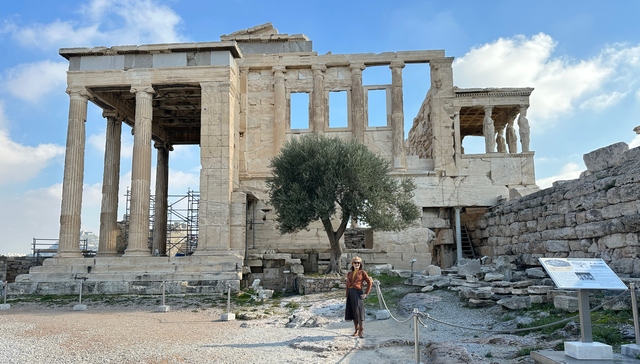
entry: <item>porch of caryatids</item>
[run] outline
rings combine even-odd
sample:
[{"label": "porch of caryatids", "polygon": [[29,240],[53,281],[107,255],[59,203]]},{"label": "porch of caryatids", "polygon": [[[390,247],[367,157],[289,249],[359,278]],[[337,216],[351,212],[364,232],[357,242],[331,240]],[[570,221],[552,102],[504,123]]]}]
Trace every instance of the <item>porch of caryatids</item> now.
[{"label": "porch of caryatids", "polygon": [[526,105],[520,105],[520,114],[518,118],[518,122],[519,130],[522,152],[530,152],[530,128],[528,120],[526,117],[528,106]]},{"label": "porch of caryatids", "polygon": [[392,145],[393,153],[393,168],[397,170],[402,170],[406,169],[406,160],[404,146],[404,124],[402,76],[402,70],[405,66],[404,62],[400,61],[394,61],[389,66],[392,73],[391,108]]},{"label": "porch of caryatids", "polygon": [[131,92],[136,95],[136,102],[134,130],[134,140],[132,164],[131,198],[130,205],[130,220],[128,242],[128,246],[125,252],[125,256],[150,256],[148,243],[149,239],[150,190],[151,162],[152,148],[151,144],[152,132],[152,121],[153,107],[152,102],[154,90],[150,85],[131,86]]},{"label": "porch of caryatids", "polygon": [[351,74],[351,113],[352,133],[354,138],[360,143],[364,143],[365,127],[365,110],[364,91],[362,73],[365,68],[366,68],[364,64],[350,64]]},{"label": "porch of caryatids", "polygon": [[231,235],[230,227],[233,184],[237,182],[237,175],[233,161],[235,151],[234,135],[237,131],[234,107],[237,103],[237,93],[232,91],[233,85],[229,82],[207,82],[201,84],[201,158],[199,220],[199,227],[198,246],[194,255],[221,255],[236,254],[230,250]]},{"label": "porch of caryatids", "polygon": [[274,107],[275,111],[273,127],[273,157],[278,154],[281,147],[284,143],[286,139],[286,104],[285,81],[284,73],[286,72],[285,66],[274,66],[272,70],[274,74]]},{"label": "porch of caryatids", "polygon": [[73,87],[67,89],[70,99],[65,157],[65,163],[63,181],[58,251],[56,256],[65,258],[82,257],[79,244],[80,237],[84,166],[85,140],[86,136],[85,125],[87,114],[87,107],[90,94],[85,87]]},{"label": "porch of caryatids", "polygon": [[154,215],[154,223],[152,237],[152,251],[154,255],[163,256],[167,256],[167,223],[168,201],[169,158],[169,152],[173,150],[172,146],[163,142],[155,142],[154,146],[157,152],[156,177]]},{"label": "porch of caryatids", "polygon": [[320,64],[312,66],[313,74],[313,109],[312,113],[313,127],[313,131],[321,135],[325,133],[325,113],[326,105],[324,85],[324,73],[327,69],[325,65]]},{"label": "porch of caryatids", "polygon": [[119,189],[120,165],[121,145],[121,136],[122,118],[116,111],[104,111],[103,115],[107,120],[105,150],[101,208],[99,242],[97,256],[117,256],[117,237],[118,233],[117,224],[118,197]]},{"label": "porch of caryatids", "polygon": [[483,121],[483,133],[485,141],[485,153],[491,153],[495,152],[495,128],[493,119],[491,118],[493,106],[485,106],[484,109],[485,115]]}]

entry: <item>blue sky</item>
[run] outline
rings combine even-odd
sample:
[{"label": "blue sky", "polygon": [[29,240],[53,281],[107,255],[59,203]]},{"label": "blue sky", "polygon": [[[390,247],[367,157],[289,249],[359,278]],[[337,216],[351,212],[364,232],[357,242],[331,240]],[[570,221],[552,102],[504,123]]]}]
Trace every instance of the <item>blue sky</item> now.
[{"label": "blue sky", "polygon": [[[640,145],[640,139],[632,130],[640,124],[640,30],[637,24],[640,2],[632,0],[604,1],[377,1],[289,1],[97,0],[75,1],[24,0],[0,3],[0,220],[0,253],[29,253],[32,238],[56,238],[58,234],[61,192],[69,99],[65,92],[67,61],[58,54],[59,48],[179,42],[219,41],[220,35],[270,22],[282,33],[308,35],[318,53],[352,53],[439,49],[454,57],[454,85],[461,87],[534,87],[528,114],[532,132],[531,148],[535,153],[537,183],[546,188],[555,180],[576,178],[584,168],[582,154],[621,141],[633,147]],[[82,224],[84,229],[98,233],[101,189],[105,123],[98,108],[90,106],[87,123],[87,142]],[[179,194],[198,187],[198,148],[178,146],[170,157],[170,193]],[[405,70],[405,110],[407,131],[427,90],[428,72],[408,66]],[[128,127],[123,126],[121,195],[130,182],[132,139]],[[120,201],[122,217],[125,198],[121,196]]]}]

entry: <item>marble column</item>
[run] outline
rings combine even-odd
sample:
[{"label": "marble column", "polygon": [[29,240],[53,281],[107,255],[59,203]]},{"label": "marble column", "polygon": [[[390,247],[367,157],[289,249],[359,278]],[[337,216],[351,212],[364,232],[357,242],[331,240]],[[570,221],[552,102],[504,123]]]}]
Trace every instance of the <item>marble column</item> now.
[{"label": "marble column", "polygon": [[313,110],[312,114],[313,126],[313,131],[321,135],[324,134],[325,128],[325,111],[326,107],[324,85],[324,76],[323,74],[326,70],[326,66],[322,65],[313,65],[312,68],[314,76],[313,81]]},{"label": "marble column", "polygon": [[365,68],[365,64],[350,64],[351,74],[351,113],[352,133],[354,138],[360,143],[364,143],[365,127],[365,110],[364,91],[362,73]]},{"label": "marble column", "polygon": [[273,129],[273,156],[276,156],[286,139],[286,105],[285,82],[284,74],[287,69],[283,66],[274,66],[272,70],[274,74],[274,106],[275,111]]},{"label": "marble column", "polygon": [[403,100],[402,75],[402,70],[405,66],[404,61],[394,61],[389,66],[392,73],[391,108],[392,145],[393,147],[393,167],[397,170],[402,170],[406,169],[406,160],[404,146],[404,123]]},{"label": "marble column", "polygon": [[491,117],[493,106],[485,106],[484,109],[485,114],[483,122],[483,133],[485,141],[485,153],[491,153],[495,152],[495,131],[494,122]]},{"label": "marble column", "polygon": [[526,105],[520,105],[520,114],[518,120],[519,131],[522,150],[522,152],[530,152],[530,128],[528,120],[526,117],[528,106]]},{"label": "marble column", "polygon": [[85,124],[87,116],[87,106],[90,96],[89,91],[82,87],[67,88],[67,92],[70,96],[70,106],[69,110],[63,182],[58,252],[56,256],[64,258],[70,257],[82,257],[80,246],[81,213],[83,186],[85,144],[86,133]]},{"label": "marble column", "polygon": [[132,166],[131,196],[130,207],[130,219],[128,245],[124,256],[150,256],[149,246],[148,248],[149,234],[150,191],[151,157],[152,120],[153,108],[152,102],[154,90],[149,84],[139,86],[132,86],[131,90],[136,96],[136,101]]},{"label": "marble column", "polygon": [[119,188],[120,166],[121,142],[121,134],[122,118],[114,111],[104,111],[103,115],[107,120],[104,165],[100,222],[99,244],[98,249],[97,256],[114,256],[118,255],[116,247],[118,231],[117,224],[118,196]]},{"label": "marble column", "polygon": [[169,152],[173,150],[172,146],[166,143],[156,142],[154,145],[157,151],[156,177],[155,196],[154,221],[152,240],[152,252],[154,255],[167,256],[167,223],[168,201],[169,158]]}]

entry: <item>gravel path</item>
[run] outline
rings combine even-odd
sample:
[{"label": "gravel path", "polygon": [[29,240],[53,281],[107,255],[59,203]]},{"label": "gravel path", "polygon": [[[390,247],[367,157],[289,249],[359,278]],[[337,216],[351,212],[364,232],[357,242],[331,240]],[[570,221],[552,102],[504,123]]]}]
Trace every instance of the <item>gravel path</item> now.
[{"label": "gravel path", "polygon": [[[245,312],[246,316],[265,317],[248,320],[220,321],[222,309],[167,302],[172,307],[170,312],[155,312],[156,306],[148,302],[129,306],[110,306],[87,303],[88,311],[72,311],[72,305],[49,308],[33,304],[14,304],[10,310],[0,311],[0,363],[307,363],[416,363],[415,354],[413,320],[404,323],[367,316],[364,339],[354,338],[352,323],[343,321],[343,300],[340,292],[288,297],[275,307],[268,303]],[[436,323],[425,318],[426,328],[420,326],[420,354],[422,363],[533,363],[528,357],[514,359],[516,350],[537,345],[535,338],[495,334],[460,329]],[[500,309],[468,309],[459,301],[455,292],[444,290],[430,293],[424,308],[428,314],[441,320],[470,327],[487,328],[499,325]],[[400,312],[393,312],[397,319],[404,319]],[[295,310],[289,309],[292,305],[300,307]]]}]

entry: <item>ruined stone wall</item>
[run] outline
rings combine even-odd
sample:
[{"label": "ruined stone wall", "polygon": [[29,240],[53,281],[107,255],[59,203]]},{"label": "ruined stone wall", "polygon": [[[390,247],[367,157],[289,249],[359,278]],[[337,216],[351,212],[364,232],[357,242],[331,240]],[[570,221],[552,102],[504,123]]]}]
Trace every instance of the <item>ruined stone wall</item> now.
[{"label": "ruined stone wall", "polygon": [[37,262],[34,261],[32,257],[10,257],[0,256],[0,281],[14,282],[17,275],[22,274],[28,274],[30,267],[37,265]]},{"label": "ruined stone wall", "polygon": [[553,187],[496,206],[475,223],[470,223],[469,227],[480,255],[492,256],[510,256],[518,263],[525,265],[540,265],[537,257],[601,258],[619,275],[634,277],[640,276],[640,171],[640,148],[629,149],[625,143],[618,143],[584,155],[587,170],[578,180],[556,182]]},{"label": "ruined stone wall", "polygon": [[416,155],[424,159],[432,159],[433,157],[432,143],[433,135],[433,123],[429,120],[431,95],[432,94],[428,93],[417,115],[414,119],[408,138],[406,142],[409,155]]},{"label": "ruined stone wall", "polygon": [[3,256],[0,256],[0,281],[2,282],[6,281],[6,272],[7,262],[6,264],[7,257]]}]

